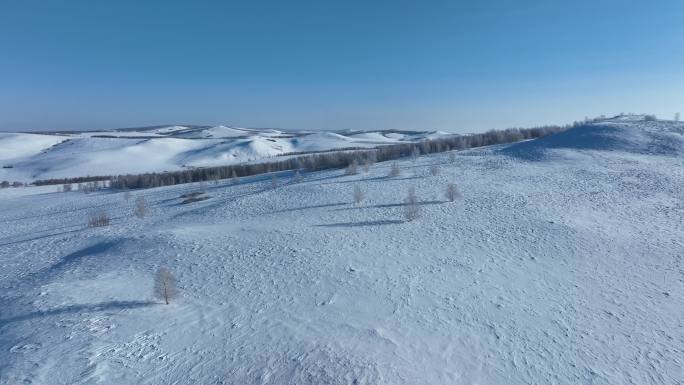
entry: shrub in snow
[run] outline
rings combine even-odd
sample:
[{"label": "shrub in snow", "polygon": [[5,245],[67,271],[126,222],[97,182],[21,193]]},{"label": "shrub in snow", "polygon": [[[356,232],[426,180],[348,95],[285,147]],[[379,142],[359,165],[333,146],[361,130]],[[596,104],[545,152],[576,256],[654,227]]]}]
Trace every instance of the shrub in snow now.
[{"label": "shrub in snow", "polygon": [[396,177],[400,175],[401,173],[401,171],[398,164],[395,162],[394,162],[391,167],[389,175],[391,177]]},{"label": "shrub in snow", "polygon": [[102,227],[110,225],[110,218],[108,214],[104,211],[100,211],[94,212],[88,215],[87,223],[88,227]]},{"label": "shrub in snow", "polygon": [[431,165],[429,169],[430,173],[432,176],[436,176],[439,175],[440,171],[439,167],[435,165]]},{"label": "shrub in snow", "polygon": [[139,196],[136,200],[134,211],[135,216],[139,218],[144,218],[147,214],[149,210],[148,211],[148,206],[147,202],[145,198],[141,196]]},{"label": "shrub in snow", "polygon": [[178,294],[175,279],[173,275],[168,269],[161,267],[157,272],[154,281],[153,294],[156,299],[163,300],[167,305],[170,304],[171,300],[176,298]]},{"label": "shrub in snow", "polygon": [[650,114],[649,115],[645,115],[644,120],[647,121],[656,121],[657,119],[656,115]]},{"label": "shrub in snow", "polygon": [[420,217],[420,208],[417,196],[416,195],[414,187],[410,187],[408,193],[408,194],[404,201],[405,217],[407,221],[411,221],[415,220]]},{"label": "shrub in snow", "polygon": [[5,181],[0,182],[0,188],[6,188],[10,187],[10,182],[5,180]]},{"label": "shrub in snow", "polygon": [[456,199],[460,197],[460,194],[455,184],[450,182],[447,186],[445,194],[446,198],[449,202],[452,202],[456,200]]},{"label": "shrub in snow", "polygon": [[359,186],[355,186],[354,188],[353,195],[354,201],[355,203],[359,203],[363,201],[364,197],[364,193]]},{"label": "shrub in snow", "polygon": [[65,184],[62,186],[62,190],[65,192],[69,192],[72,191],[72,184]]}]

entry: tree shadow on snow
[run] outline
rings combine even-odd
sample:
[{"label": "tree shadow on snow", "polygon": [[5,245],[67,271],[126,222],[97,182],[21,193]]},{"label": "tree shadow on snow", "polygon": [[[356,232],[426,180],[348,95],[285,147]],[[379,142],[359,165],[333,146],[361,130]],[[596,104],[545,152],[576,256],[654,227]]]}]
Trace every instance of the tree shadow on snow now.
[{"label": "tree shadow on snow", "polygon": [[[405,203],[394,203],[390,204],[384,204],[374,205],[355,207],[350,207],[331,210],[332,211],[358,210],[366,209],[371,208],[385,208],[400,207],[405,206]],[[434,200],[432,201],[428,201],[418,202],[419,205],[424,205],[441,204],[447,202],[443,201]]]},{"label": "tree shadow on snow", "polygon": [[397,220],[378,220],[374,221],[352,222],[337,223],[327,224],[313,225],[319,227],[354,227],[377,226],[382,225],[401,224],[405,221]]},{"label": "tree shadow on snow", "polygon": [[270,212],[270,214],[287,212],[298,211],[303,211],[301,210],[320,208],[331,207],[347,205],[349,203],[345,202],[340,202],[342,203],[333,203],[327,204],[313,205],[298,207],[277,210]]},{"label": "tree shadow on snow", "polygon": [[104,302],[92,304],[83,304],[66,306],[48,310],[41,311],[37,311],[8,318],[0,319],[0,327],[10,323],[23,321],[56,315],[81,313],[86,312],[109,311],[140,308],[155,305],[159,303],[147,301],[110,301],[108,302]]}]

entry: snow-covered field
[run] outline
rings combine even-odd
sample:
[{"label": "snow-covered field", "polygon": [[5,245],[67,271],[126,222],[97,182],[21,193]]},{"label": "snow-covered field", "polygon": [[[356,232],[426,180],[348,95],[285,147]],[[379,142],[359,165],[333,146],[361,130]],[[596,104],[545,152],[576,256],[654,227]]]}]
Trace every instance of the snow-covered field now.
[{"label": "snow-covered field", "polygon": [[[684,164],[682,124],[622,119],[578,128],[540,140],[458,153],[453,164],[446,153],[399,162],[403,175],[389,178],[390,163],[374,164],[368,174],[346,176],[338,170],[306,174],[299,184],[288,174],[279,174],[280,186],[272,190],[269,176],[207,186],[208,200],[182,206],[179,195],[197,190],[196,184],[137,191],[126,202],[123,192],[58,193],[51,187],[0,190],[0,384],[677,384],[684,380]],[[169,306],[151,301],[153,274],[159,266],[166,266],[177,276],[181,296]],[[409,188],[414,186],[421,203],[421,218],[405,223],[402,202]],[[95,210],[106,210],[113,219],[109,227],[86,228],[86,216]],[[134,200],[141,195],[149,201],[152,212],[142,220],[133,215]],[[444,189],[453,180],[464,196],[453,203],[445,202]],[[351,203],[354,185],[367,194],[362,204]],[[435,177],[429,171],[434,164],[441,170]]]},{"label": "snow-covered field", "polygon": [[189,167],[219,166],[261,160],[289,153],[319,151],[344,148],[365,148],[404,142],[412,142],[449,135],[443,132],[410,132],[388,131],[362,132],[286,132],[270,129],[249,129],[220,126],[213,127],[195,126],[171,126],[145,129],[70,133],[37,134],[33,133],[0,133],[0,180],[27,182],[42,179],[112,175],[180,170]]}]

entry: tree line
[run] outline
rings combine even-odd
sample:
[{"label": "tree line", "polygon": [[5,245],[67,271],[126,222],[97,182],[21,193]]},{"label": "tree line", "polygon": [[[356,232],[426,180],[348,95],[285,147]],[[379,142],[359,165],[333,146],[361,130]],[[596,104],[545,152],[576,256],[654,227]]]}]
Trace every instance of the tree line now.
[{"label": "tree line", "polygon": [[111,188],[124,189],[139,189],[205,181],[244,177],[273,172],[298,170],[315,171],[346,168],[353,164],[367,164],[420,155],[472,148],[538,138],[559,132],[569,128],[569,126],[544,126],[524,129],[491,130],[486,132],[466,135],[457,135],[425,140],[416,142],[385,145],[369,149],[345,149],[297,155],[285,155],[279,160],[265,162],[208,167],[167,172],[119,175],[115,176],[90,176],[84,177],[40,180],[33,183],[37,185],[75,183],[80,183],[98,180],[109,180]]}]

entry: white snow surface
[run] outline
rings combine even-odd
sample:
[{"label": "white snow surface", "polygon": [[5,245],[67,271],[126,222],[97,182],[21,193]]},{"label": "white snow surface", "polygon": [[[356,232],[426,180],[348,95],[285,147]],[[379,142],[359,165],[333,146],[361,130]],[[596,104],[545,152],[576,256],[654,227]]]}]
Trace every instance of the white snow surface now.
[{"label": "white snow surface", "polygon": [[[446,153],[399,162],[403,175],[389,179],[389,163],[375,164],[368,174],[345,176],[341,170],[309,173],[298,184],[289,173],[278,174],[280,186],[272,189],[269,175],[243,179],[239,185],[224,181],[207,186],[208,201],[181,205],[179,195],[199,189],[193,184],[137,191],[126,201],[124,192],[57,193],[52,186],[0,189],[0,384],[672,384],[681,384],[684,377],[684,159],[681,152],[681,127],[676,124],[616,121],[610,124],[629,134],[618,141],[603,141],[606,124],[575,128],[560,135],[577,139],[561,145],[562,136],[504,146],[460,152],[452,164]],[[151,298],[152,276],[161,265],[175,273],[181,295],[169,306]],[[411,186],[420,200],[421,218],[405,223],[402,201]],[[86,228],[87,213],[104,210],[113,218],[109,227]],[[135,197],[146,197],[152,209],[143,220],[132,215]],[[444,189],[453,180],[464,197],[445,203]],[[367,194],[362,204],[351,203],[354,185]],[[429,167],[435,165],[442,171],[431,177]],[[582,140],[601,143],[594,146],[581,145]]]},{"label": "white snow surface", "polygon": [[414,142],[453,134],[435,131],[423,132],[382,131],[357,133],[309,132],[288,132],[271,129],[252,129],[221,126],[209,127],[199,126],[170,126],[162,127],[90,132],[39,134],[15,133],[0,133],[0,167],[0,180],[27,182],[43,179],[90,176],[101,176],[151,172],[173,171],[191,167],[205,167],[259,161],[294,152],[307,152],[346,148],[365,148],[404,142]]}]

